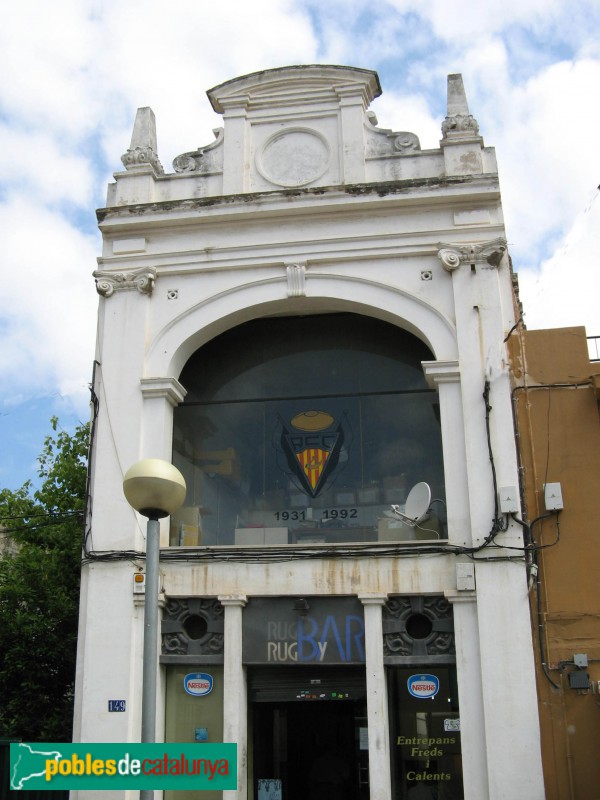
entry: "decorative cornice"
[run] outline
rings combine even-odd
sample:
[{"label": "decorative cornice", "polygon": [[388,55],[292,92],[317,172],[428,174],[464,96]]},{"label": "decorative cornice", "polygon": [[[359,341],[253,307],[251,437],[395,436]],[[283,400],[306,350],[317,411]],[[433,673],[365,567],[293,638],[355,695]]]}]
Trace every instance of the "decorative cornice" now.
[{"label": "decorative cornice", "polygon": [[187,391],[177,379],[172,377],[157,377],[153,378],[144,378],[140,379],[142,395],[146,398],[166,398],[173,407],[184,401]]},{"label": "decorative cornice", "polygon": [[215,165],[211,163],[210,153],[224,143],[224,127],[212,129],[216,139],[211,143],[194,151],[187,152],[177,156],[173,161],[173,167],[175,172],[179,174],[193,172],[204,172]]},{"label": "decorative cornice", "polygon": [[363,605],[373,605],[384,606],[388,599],[388,594],[374,593],[366,593],[362,594],[358,594],[358,598]]},{"label": "decorative cornice", "polygon": [[444,595],[447,601],[452,605],[469,603],[473,603],[477,602],[477,595],[476,591],[463,591],[459,592],[456,590],[451,589],[444,591]]},{"label": "decorative cornice", "polygon": [[452,272],[458,268],[461,264],[466,263],[471,265],[480,264],[493,267],[498,267],[507,249],[507,240],[500,237],[491,241],[480,243],[458,244],[438,243],[438,256],[445,271]]},{"label": "decorative cornice", "polygon": [[456,359],[446,361],[425,361],[421,362],[424,373],[427,383],[430,388],[435,389],[440,383],[458,383],[460,380],[460,372],[459,363]]},{"label": "decorative cornice", "polygon": [[417,135],[411,132],[391,132],[389,135],[393,142],[394,149],[402,153],[415,152],[420,151],[421,148],[419,139]]},{"label": "decorative cornice", "polygon": [[287,296],[290,297],[306,296],[305,280],[306,276],[306,265],[302,263],[298,264],[286,264],[287,286]]},{"label": "decorative cornice", "polygon": [[366,111],[364,119],[364,123],[367,133],[368,138],[367,145],[367,157],[376,157],[382,155],[408,154],[415,153],[421,150],[420,142],[418,137],[414,133],[406,131],[395,131],[378,127],[377,118],[374,112]]},{"label": "decorative cornice", "polygon": [[248,600],[246,595],[219,595],[217,599],[223,607],[231,606],[234,607],[239,607],[243,608],[247,604]]},{"label": "decorative cornice", "polygon": [[157,275],[156,269],[152,268],[143,268],[128,272],[122,272],[118,273],[109,271],[98,270],[93,272],[93,276],[96,282],[97,293],[104,297],[110,297],[117,291],[136,289],[142,294],[151,295],[153,290]]}]

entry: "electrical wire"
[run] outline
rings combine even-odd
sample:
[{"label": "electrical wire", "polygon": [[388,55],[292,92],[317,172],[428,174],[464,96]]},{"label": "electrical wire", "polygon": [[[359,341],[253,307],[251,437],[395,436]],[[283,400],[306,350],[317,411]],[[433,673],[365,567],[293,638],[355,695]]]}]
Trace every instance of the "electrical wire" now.
[{"label": "electrical wire", "polygon": [[[558,545],[560,537],[559,510],[540,515],[530,523],[519,519],[513,514],[513,519],[524,527],[528,556],[528,580],[530,591],[535,581],[536,592],[535,611],[537,618],[538,639],[541,667],[544,675],[553,688],[560,690],[561,688],[551,677],[546,659],[544,636],[544,623],[541,592],[541,578],[539,564],[539,551]],[[518,391],[543,390],[548,391],[548,400],[546,426],[546,436],[548,444],[544,474],[544,483],[547,482],[550,458],[550,433],[551,389],[576,389],[593,386],[591,379],[579,382],[525,385],[514,387],[511,393],[513,404],[513,417],[515,421],[515,438],[521,437],[518,427],[518,418],[516,403],[516,396]],[[533,528],[536,523],[550,517],[556,513],[556,536],[554,541],[546,545],[541,544],[536,544],[533,535]],[[519,471],[519,478],[522,483],[522,466]],[[524,497],[524,488],[521,484],[521,493]],[[517,445],[517,453],[521,451]]]},{"label": "electrical wire", "polygon": [[69,510],[62,512],[44,512],[29,514],[30,513],[25,513],[18,515],[4,516],[0,516],[0,522],[7,520],[16,520],[31,519],[39,517],[52,517],[62,515],[72,515],[80,513],[82,512],[79,510]]},{"label": "electrical wire", "polygon": [[513,332],[517,329],[519,325],[523,320],[523,316],[521,314],[515,323],[508,332],[506,336],[503,341],[504,345],[507,342]]},{"label": "electrical wire", "polygon": [[[209,546],[161,549],[160,556],[161,562],[192,561],[196,562],[267,563],[287,562],[299,560],[324,559],[342,559],[404,557],[443,555],[470,555],[486,546],[481,544],[477,549],[444,543],[436,544],[416,544],[412,542],[407,544],[402,543],[381,545],[357,544],[348,546],[297,548],[288,546],[276,547],[272,546],[259,552],[255,549],[227,546]],[[145,551],[98,551],[88,552],[83,559],[83,563],[90,563],[94,561],[114,561],[146,558]],[[499,557],[494,560],[517,560],[509,557]]]},{"label": "electrical wire", "polygon": [[95,359],[93,363],[92,380],[89,387],[90,391],[90,400],[92,411],[90,424],[90,428],[88,452],[88,462],[84,503],[82,539],[82,550],[85,556],[88,552],[88,540],[91,536],[92,528],[91,524],[92,516],[92,496],[91,485],[92,473],[93,453],[95,442],[96,428],[99,411],[99,400],[95,390],[96,374],[97,367],[102,365]]},{"label": "electrical wire", "polygon": [[540,661],[543,673],[548,681],[555,689],[560,690],[561,687],[553,680],[549,672],[548,665],[546,661],[546,656],[544,640],[544,626],[541,593],[541,582],[537,551],[534,556],[536,587],[536,603],[539,652],[540,652]]},{"label": "electrical wire", "polygon": [[66,519],[50,520],[46,522],[41,522],[34,525],[24,525],[12,528],[2,528],[1,530],[2,534],[12,534],[17,532],[34,530],[53,526],[63,524],[71,519],[75,519],[77,515],[83,514],[80,510],[79,512],[72,512],[70,516]]}]

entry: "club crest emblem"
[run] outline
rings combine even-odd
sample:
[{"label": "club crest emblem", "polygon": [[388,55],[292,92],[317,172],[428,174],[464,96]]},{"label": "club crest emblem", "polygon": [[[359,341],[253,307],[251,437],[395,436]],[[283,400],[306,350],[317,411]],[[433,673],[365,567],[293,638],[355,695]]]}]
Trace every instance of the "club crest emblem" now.
[{"label": "club crest emblem", "polygon": [[274,434],[273,441],[280,468],[291,477],[296,486],[312,497],[316,497],[326,485],[330,484],[334,473],[338,474],[341,470],[341,462],[345,463],[351,439],[351,431],[346,415],[336,421],[332,415],[323,411],[306,411],[297,414],[287,423],[280,417]]}]

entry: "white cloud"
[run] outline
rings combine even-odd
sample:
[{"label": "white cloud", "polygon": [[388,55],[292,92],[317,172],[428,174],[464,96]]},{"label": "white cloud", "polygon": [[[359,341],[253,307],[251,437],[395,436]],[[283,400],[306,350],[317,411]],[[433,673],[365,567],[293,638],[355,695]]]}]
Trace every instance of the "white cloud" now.
[{"label": "white cloud", "polygon": [[[211,129],[219,122],[207,103],[205,91],[213,85],[247,72],[316,58],[316,42],[307,13],[290,0],[258,0],[236,3],[233,7],[190,0],[173,0],[167,5],[161,0],[105,0],[101,3],[72,0],[25,0],[8,4],[0,31],[0,97],[4,112],[26,129],[54,132],[83,145],[91,134],[99,133],[108,142],[114,129],[123,130],[140,106],[151,105],[160,120],[161,137],[170,159],[182,151],[210,141]],[[107,154],[113,164],[127,147],[128,139]],[[197,129],[197,139],[182,141],[182,132]]]},{"label": "white cloud", "polygon": [[600,108],[590,101],[600,81],[600,61],[585,60],[577,62],[562,62],[545,69],[521,86],[507,86],[504,93],[497,97],[494,110],[487,106],[486,113],[491,113],[483,127],[486,140],[491,139],[498,153],[508,234],[521,259],[537,266],[535,258],[544,253],[543,240],[549,236],[552,243],[567,231],[576,215],[586,206],[591,191],[600,181],[600,152],[597,146],[597,132],[600,128]]},{"label": "white cloud", "polygon": [[1,85],[1,98],[4,112],[34,128],[58,130],[64,135],[79,139],[82,132],[91,128],[98,113],[99,105],[92,116],[89,109],[95,106],[94,95],[89,91],[93,60],[100,54],[95,27],[86,10],[87,4],[78,0],[58,0],[49,4],[38,0],[20,0],[4,4],[0,32],[0,75],[4,76]]},{"label": "white cloud", "polygon": [[[230,6],[186,0],[174,0],[166,6],[163,0],[135,0],[124,3],[119,0],[105,2],[98,23],[104,48],[103,57],[97,64],[99,71],[95,84],[105,97],[105,114],[113,96],[118,98],[118,112],[110,121],[121,129],[124,123],[131,125],[136,108],[150,105],[156,114],[159,138],[159,152],[166,167],[177,154],[211,142],[213,128],[221,123],[221,118],[212,111],[205,94],[208,88],[242,74],[285,64],[316,60],[316,41],[307,14],[287,0],[255,0],[251,3],[241,2]],[[126,149],[131,130],[129,126],[126,140],[107,154],[113,164]],[[107,142],[111,138],[110,127],[105,125]]]},{"label": "white cloud", "polygon": [[593,198],[586,208],[580,213],[555,254],[543,262],[539,270],[519,270],[519,280],[521,299],[524,305],[525,321],[529,329],[584,325],[589,335],[600,335],[600,317],[598,307],[600,293],[600,192],[596,189]]},{"label": "white cloud", "polygon": [[485,37],[515,25],[525,25],[535,31],[547,29],[557,16],[562,16],[566,6],[578,6],[580,0],[573,0],[568,4],[561,0],[487,0],[483,2],[479,0],[389,0],[391,6],[404,13],[410,12],[417,13],[430,23],[435,34],[442,40],[451,41],[461,40],[463,44],[469,44],[468,37],[481,35]]},{"label": "white cloud", "polygon": [[83,206],[91,203],[93,195],[93,171],[90,161],[81,155],[75,155],[53,138],[43,131],[28,131],[12,126],[0,124],[0,173],[5,186],[32,189],[38,201],[51,203],[66,201]]},{"label": "white cloud", "polygon": [[419,138],[422,149],[437,148],[442,135],[441,130],[441,120],[432,113],[423,97],[411,95],[402,96],[394,93],[389,93],[384,91],[381,97],[373,103],[372,107],[376,112],[379,126],[383,128],[391,128],[395,131],[408,131],[416,134]]},{"label": "white cloud", "polygon": [[0,351],[0,373],[2,377],[2,398],[9,403],[19,398],[55,392],[85,398],[92,367],[97,299],[91,274],[98,249],[97,239],[82,234],[60,214],[33,204],[28,196],[14,195],[0,207],[0,229],[2,233],[2,260],[3,290],[0,296],[0,316],[3,321],[3,345]]}]

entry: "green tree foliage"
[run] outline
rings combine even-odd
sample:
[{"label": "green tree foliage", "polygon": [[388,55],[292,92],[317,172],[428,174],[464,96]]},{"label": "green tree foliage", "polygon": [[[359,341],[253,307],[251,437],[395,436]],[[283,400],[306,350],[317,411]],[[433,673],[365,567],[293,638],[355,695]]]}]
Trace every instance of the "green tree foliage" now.
[{"label": "green tree foliage", "polygon": [[41,488],[34,492],[30,480],[16,491],[0,490],[0,536],[5,546],[0,557],[0,737],[28,741],[71,742],[82,531],[86,489],[86,471],[89,425],[80,424],[72,435],[60,430],[57,418],[51,420],[54,433],[46,438],[39,460]]}]

